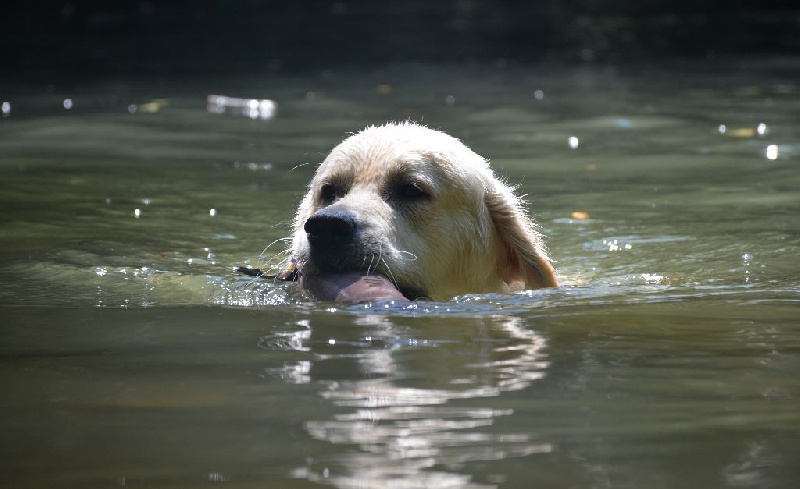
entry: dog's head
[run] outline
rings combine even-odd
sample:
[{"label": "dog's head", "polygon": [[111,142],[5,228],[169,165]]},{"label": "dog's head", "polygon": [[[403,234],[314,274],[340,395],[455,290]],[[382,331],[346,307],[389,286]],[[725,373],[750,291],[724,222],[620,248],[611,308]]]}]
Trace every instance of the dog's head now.
[{"label": "dog's head", "polygon": [[536,288],[556,285],[556,279],[538,230],[511,189],[495,177],[486,160],[449,135],[412,123],[391,124],[370,127],[348,138],[335,147],[319,167],[297,212],[293,240],[293,253],[304,280],[312,280],[316,276],[356,271],[371,272],[387,276],[407,298],[427,297],[445,299],[459,294],[502,291],[517,287]]}]

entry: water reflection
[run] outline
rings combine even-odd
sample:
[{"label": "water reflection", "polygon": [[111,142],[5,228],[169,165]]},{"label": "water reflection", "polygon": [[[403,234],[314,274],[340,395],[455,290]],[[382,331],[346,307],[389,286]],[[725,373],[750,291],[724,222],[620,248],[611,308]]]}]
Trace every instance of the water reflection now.
[{"label": "water reflection", "polygon": [[207,112],[214,114],[223,114],[227,113],[235,115],[243,115],[253,119],[269,120],[275,116],[277,109],[277,103],[269,99],[249,99],[233,97],[222,95],[212,95],[207,95]]},{"label": "water reflection", "polygon": [[[440,485],[463,487],[494,487],[472,482],[472,477],[459,469],[465,462],[497,460],[551,452],[551,445],[530,432],[504,432],[493,425],[497,419],[514,415],[514,410],[501,403],[495,408],[470,406],[470,399],[495,397],[526,388],[544,376],[548,367],[545,338],[524,326],[518,318],[503,317],[431,319],[419,330],[420,317],[414,323],[414,331],[403,327],[402,319],[377,315],[355,316],[351,323],[332,330],[329,323],[315,327],[307,319],[299,322],[296,329],[262,338],[261,347],[273,349],[289,349],[309,353],[312,359],[289,363],[282,368],[268,373],[290,383],[318,383],[319,395],[345,411],[326,419],[308,421],[305,428],[313,438],[340,445],[353,445],[357,450],[342,450],[340,455],[322,460],[312,460],[295,470],[294,476],[341,487],[378,488],[410,488]],[[465,340],[441,340],[436,338],[453,338],[456,333]]]},{"label": "water reflection", "polygon": [[772,145],[768,145],[765,151],[765,155],[767,159],[772,160],[776,160],[779,156],[779,147],[774,144],[770,144]]}]

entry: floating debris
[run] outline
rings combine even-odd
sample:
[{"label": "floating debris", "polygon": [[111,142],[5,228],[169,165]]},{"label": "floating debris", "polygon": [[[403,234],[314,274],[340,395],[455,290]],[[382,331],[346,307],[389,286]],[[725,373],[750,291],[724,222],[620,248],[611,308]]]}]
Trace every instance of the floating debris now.
[{"label": "floating debris", "polygon": [[717,129],[719,134],[734,138],[747,139],[754,138],[757,136],[766,136],[769,132],[769,128],[767,124],[762,122],[755,127],[749,127],[729,128],[724,124],[720,124]]},{"label": "floating debris", "polygon": [[156,113],[169,104],[169,99],[155,99],[148,102],[136,105],[132,104],[128,106],[128,111],[133,114],[138,112],[145,113]]}]

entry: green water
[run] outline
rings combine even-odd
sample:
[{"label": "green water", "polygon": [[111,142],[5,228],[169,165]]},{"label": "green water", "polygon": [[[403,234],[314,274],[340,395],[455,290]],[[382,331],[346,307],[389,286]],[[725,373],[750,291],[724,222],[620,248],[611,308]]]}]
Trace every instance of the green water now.
[{"label": "green water", "polygon": [[[0,121],[0,483],[8,487],[194,487],[221,482],[231,487],[460,487],[789,488],[800,480],[800,83],[800,64],[780,60],[643,69],[396,66],[371,72],[219,79],[111,81],[66,87],[0,87],[8,109]],[[311,304],[289,287],[236,275],[237,264],[267,268],[280,262],[294,209],[316,164],[344,136],[369,124],[411,118],[458,136],[528,195],[556,262],[563,287],[510,295],[470,296],[403,306]],[[208,111],[205,97],[218,94],[275,99],[279,111],[270,121]]]}]

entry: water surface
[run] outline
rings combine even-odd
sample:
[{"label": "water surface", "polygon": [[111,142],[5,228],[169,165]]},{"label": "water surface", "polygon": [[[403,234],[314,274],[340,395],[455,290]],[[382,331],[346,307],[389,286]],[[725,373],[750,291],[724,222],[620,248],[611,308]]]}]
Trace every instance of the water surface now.
[{"label": "water surface", "polygon": [[[779,62],[627,69],[482,66],[464,68],[400,65],[372,72],[220,79],[111,81],[66,87],[5,87],[0,132],[0,404],[0,476],[8,487],[97,486],[189,487],[222,481],[234,487],[691,487],[793,487],[800,478],[800,323],[797,319],[800,296],[800,85],[796,63]],[[238,276],[234,266],[279,267],[294,210],[316,165],[343,136],[367,125],[409,118],[443,129],[490,159],[495,169],[526,194],[545,232],[564,286],[510,295],[463,296],[444,302],[343,305],[309,302],[290,287]],[[275,100],[278,108],[273,117],[208,110],[209,94]]]}]

